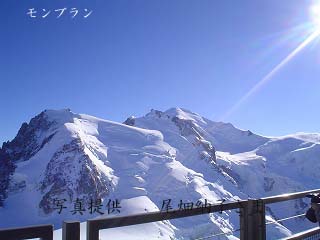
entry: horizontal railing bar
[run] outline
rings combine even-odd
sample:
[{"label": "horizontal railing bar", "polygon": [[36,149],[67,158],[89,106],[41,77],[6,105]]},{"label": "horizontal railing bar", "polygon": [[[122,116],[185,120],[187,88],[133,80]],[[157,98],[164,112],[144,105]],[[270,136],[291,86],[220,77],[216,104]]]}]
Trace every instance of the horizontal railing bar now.
[{"label": "horizontal railing bar", "polygon": [[269,204],[274,203],[285,201],[292,200],[300,198],[304,198],[307,194],[318,193],[320,193],[320,189],[317,189],[313,190],[305,191],[301,192],[293,193],[279,195],[270,197],[262,198],[260,199],[263,200],[265,204]]},{"label": "horizontal railing bar", "polygon": [[153,222],[173,219],[186,217],[216,212],[229,210],[234,209],[241,208],[248,202],[243,200],[241,201],[219,204],[217,205],[213,205],[206,207],[202,207],[185,210],[173,210],[166,212],[155,212],[119,217],[100,219],[87,220],[90,224],[94,225],[99,229],[103,229],[119,227]]},{"label": "horizontal railing bar", "polygon": [[210,235],[203,237],[197,238],[194,240],[204,240],[206,239],[215,237],[225,235],[229,235],[236,232],[240,231],[242,229],[236,229],[236,230],[225,232],[218,233]]},{"label": "horizontal railing bar", "polygon": [[38,226],[21,227],[17,228],[3,229],[0,230],[0,239],[12,240],[32,238],[39,238],[47,240],[52,239],[53,233],[53,225],[36,225]]},{"label": "horizontal railing bar", "polygon": [[317,228],[310,229],[306,231],[302,232],[299,233],[286,238],[281,239],[283,240],[301,240],[305,238],[315,236],[313,235],[318,234],[320,233],[320,229],[319,227],[315,227]]},{"label": "horizontal railing bar", "polygon": [[272,221],[266,223],[266,225],[279,223],[285,221],[301,217],[305,217],[305,213],[303,214],[301,214],[289,217],[276,220]]}]

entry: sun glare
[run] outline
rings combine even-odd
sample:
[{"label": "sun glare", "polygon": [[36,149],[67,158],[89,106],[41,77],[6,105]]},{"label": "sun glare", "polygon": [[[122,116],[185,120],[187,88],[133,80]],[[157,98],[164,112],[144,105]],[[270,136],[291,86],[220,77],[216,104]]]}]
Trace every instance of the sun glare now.
[{"label": "sun glare", "polygon": [[319,4],[313,5],[310,10],[311,14],[312,21],[318,30],[319,28],[320,30],[320,2]]},{"label": "sun glare", "polygon": [[[223,121],[228,117],[236,110],[249,98],[253,95],[267,83],[272,79],[275,74],[276,74],[307,46],[319,38],[320,38],[320,0],[318,2],[310,7],[310,16],[312,24],[312,28],[308,28],[309,33],[305,34],[305,39],[277,65],[267,74],[258,82],[245,94],[228,110],[223,115],[220,120]],[[308,23],[304,25],[310,26],[310,19]]]}]

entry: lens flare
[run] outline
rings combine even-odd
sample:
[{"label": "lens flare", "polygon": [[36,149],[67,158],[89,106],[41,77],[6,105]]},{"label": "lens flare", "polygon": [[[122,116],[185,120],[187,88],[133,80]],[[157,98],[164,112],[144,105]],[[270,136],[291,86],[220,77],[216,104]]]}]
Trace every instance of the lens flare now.
[{"label": "lens flare", "polygon": [[310,9],[310,11],[311,19],[316,28],[320,29],[320,2],[319,4],[313,5]]},{"label": "lens flare", "polygon": [[296,48],[286,57],[276,66],[263,78],[255,85],[242,97],[222,116],[220,120],[222,121],[226,119],[228,117],[236,110],[250,97],[260,89],[268,82],[272,79],[273,76],[287,64],[300,52],[307,46],[317,38],[320,36],[320,26],[318,29],[311,34]]},{"label": "lens flare", "polygon": [[[304,40],[289,54],[264,77],[245,94],[229,109],[221,116],[220,120],[223,121],[236,111],[240,106],[267,83],[271,80],[274,75],[278,72],[286,65],[300,52],[307,46],[319,39],[320,33],[320,0],[316,0],[318,1],[313,3],[316,3],[310,7],[310,17],[309,21],[304,24],[309,33],[306,34]],[[311,18],[311,24],[309,23]]]}]

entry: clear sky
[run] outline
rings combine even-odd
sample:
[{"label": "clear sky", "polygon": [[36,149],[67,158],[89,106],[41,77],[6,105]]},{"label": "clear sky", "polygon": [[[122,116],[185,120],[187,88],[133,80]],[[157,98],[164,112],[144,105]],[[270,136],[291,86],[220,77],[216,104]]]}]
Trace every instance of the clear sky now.
[{"label": "clear sky", "polygon": [[[302,48],[259,87],[254,87],[312,34],[314,27],[310,25],[310,8],[316,2],[307,0],[111,0],[0,0],[0,7],[0,142],[13,139],[21,124],[45,109],[71,108],[75,113],[85,113],[107,119],[121,122],[131,115],[140,116],[146,114],[151,108],[165,110],[171,107],[182,107],[198,113],[210,119],[230,122],[242,129],[249,129],[262,135],[281,135],[300,131],[309,132],[320,132],[320,44],[316,37]],[[69,11],[76,7],[80,12],[73,19]],[[57,9],[68,8],[61,17],[57,19]],[[37,13],[35,18],[31,18],[27,13],[33,7]],[[93,11],[91,15],[84,19],[84,9]]]}]

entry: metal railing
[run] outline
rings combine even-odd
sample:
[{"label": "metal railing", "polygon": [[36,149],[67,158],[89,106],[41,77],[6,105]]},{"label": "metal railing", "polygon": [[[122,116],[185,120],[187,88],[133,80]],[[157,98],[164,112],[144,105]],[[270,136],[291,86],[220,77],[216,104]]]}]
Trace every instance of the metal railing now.
[{"label": "metal railing", "polygon": [[[223,203],[219,204],[185,210],[171,210],[167,212],[154,212],[121,217],[88,220],[86,230],[87,240],[99,240],[99,230],[128,226],[154,222],[181,218],[235,209],[239,209],[240,221],[240,229],[235,230],[240,232],[240,240],[266,240],[266,223],[266,217],[265,213],[266,209],[266,204],[270,204],[302,198],[311,193],[320,193],[320,189],[307,191],[281,195],[259,199],[242,200],[234,202]],[[9,240],[13,240],[31,238],[40,238],[43,240],[53,240],[53,229],[52,225],[43,225],[30,227],[0,230],[0,239]],[[63,222],[62,239],[65,240],[80,240],[80,222]],[[318,228],[301,233],[305,235],[294,235],[286,240],[301,239],[309,239],[306,237],[314,236],[320,234],[320,229]],[[290,217],[286,219],[291,219],[294,217]]]},{"label": "metal railing", "polygon": [[40,225],[38,226],[32,226],[19,228],[15,228],[0,230],[0,239],[3,240],[13,240],[22,239],[39,238],[42,240],[53,240],[53,225]]},{"label": "metal railing", "polygon": [[194,216],[198,215],[224,211],[234,209],[241,208],[245,206],[248,201],[236,201],[238,202],[233,202],[215,205],[212,205],[207,207],[190,209],[188,210],[174,210],[166,212],[156,212],[144,214],[140,214],[129,216],[120,217],[104,219],[90,220],[87,221],[87,240],[99,240],[99,230],[127,226],[141,224],[160,221],[180,218]]},{"label": "metal railing", "polygon": [[281,239],[283,240],[312,240],[312,239],[316,240],[320,239],[320,228],[318,227],[316,228],[315,228],[302,232],[286,238]]},{"label": "metal railing", "polygon": [[[283,202],[286,201],[298,199],[305,198],[307,194],[320,193],[320,189],[315,189],[317,190],[312,190],[294,193],[288,194],[284,194],[276,196],[268,197],[260,199],[264,202],[264,205]],[[308,230],[304,232],[299,233],[284,239],[291,240],[299,239],[303,240],[305,239],[308,240],[312,240],[314,239],[319,240],[319,228],[313,228],[315,229]],[[277,220],[274,222],[278,223],[292,219],[299,218],[297,217],[302,217],[306,214],[299,214],[297,215]],[[266,223],[266,225],[271,224],[273,223]]]}]

